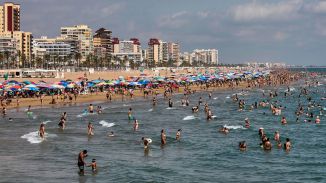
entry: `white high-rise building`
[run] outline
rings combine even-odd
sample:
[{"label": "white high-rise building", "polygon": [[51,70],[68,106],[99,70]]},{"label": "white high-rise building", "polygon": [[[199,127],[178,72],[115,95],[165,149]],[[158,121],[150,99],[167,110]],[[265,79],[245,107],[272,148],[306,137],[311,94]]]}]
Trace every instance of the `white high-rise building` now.
[{"label": "white high-rise building", "polygon": [[78,52],[81,54],[82,58],[81,60],[85,62],[86,58],[89,54],[93,54],[93,40],[92,29],[90,28],[86,25],[74,25],[76,26],[66,27],[61,27],[61,37],[77,40],[79,41]]}]

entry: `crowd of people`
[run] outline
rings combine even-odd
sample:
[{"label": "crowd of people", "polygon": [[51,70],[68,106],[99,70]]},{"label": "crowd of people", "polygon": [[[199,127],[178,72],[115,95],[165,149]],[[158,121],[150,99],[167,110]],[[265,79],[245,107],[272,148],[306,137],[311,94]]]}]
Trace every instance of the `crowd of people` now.
[{"label": "crowd of people", "polygon": [[[268,94],[262,91],[262,96],[260,101],[256,101],[252,104],[247,104],[245,98],[236,94],[232,96],[233,103],[238,103],[238,109],[234,110],[242,111],[246,110],[250,111],[269,108],[271,112],[271,114],[277,116],[282,115],[282,110],[285,110],[278,97],[282,97],[297,96],[298,100],[304,98],[308,100],[308,104],[306,107],[299,102],[298,108],[295,112],[297,116],[297,121],[303,115],[307,116],[307,121],[311,122],[314,118],[315,123],[320,123],[320,117],[315,115],[310,109],[314,107],[321,107],[317,102],[312,100],[309,91],[311,85],[307,85],[307,87],[302,87],[300,92],[293,92],[290,88],[291,83],[300,79],[300,75],[296,73],[292,73],[283,71],[275,72],[267,77],[262,77],[252,80],[246,80],[240,81],[236,80],[224,82],[210,82],[198,83],[198,87],[203,90],[208,91],[208,100],[212,100],[212,90],[208,90],[219,86],[226,85],[232,89],[236,87],[245,85],[242,92],[250,91],[251,88],[260,87],[258,88],[269,87],[274,87],[280,85],[285,85],[289,87],[285,92],[280,92],[276,89]],[[205,112],[206,118],[208,120],[213,120],[216,116],[213,115],[211,108],[206,100],[205,102],[202,95],[198,100],[198,103],[190,103],[189,100],[192,94],[198,92],[189,85],[183,85],[183,95],[181,99],[181,106],[188,106],[192,105],[190,112],[197,113],[202,110]],[[177,88],[172,85],[164,85],[161,91],[156,88],[143,88],[142,90],[144,98],[152,97],[151,102],[153,106],[162,105],[158,103],[157,98],[162,90],[164,98],[168,104],[168,108],[173,108],[174,107],[173,97],[175,93],[180,91],[180,87]],[[78,166],[81,174],[84,174],[84,166],[90,166],[94,172],[97,170],[95,158],[90,164],[85,163],[85,158],[87,155],[87,150],[84,150],[78,154]],[[258,134],[259,134],[261,148],[267,151],[271,151],[273,146],[270,139],[265,132],[263,128],[259,128]],[[285,138],[284,144],[282,146],[280,132],[276,130],[273,138],[276,143],[277,148],[283,148],[288,152],[292,147],[290,137]],[[136,131],[139,129],[139,121],[134,117],[132,108],[130,107],[127,113],[127,117],[129,121],[133,121],[133,130]],[[145,151],[149,152],[152,141],[151,137],[142,137],[141,141],[144,146]],[[60,118],[59,126],[63,131],[65,128],[67,118],[67,114],[65,111]],[[165,129],[162,129],[160,135],[161,146],[164,146],[168,143]],[[97,106],[96,111],[91,103],[85,113],[93,113],[97,112],[99,115],[102,111],[101,106]],[[90,121],[87,126],[87,135],[92,136],[94,135],[94,127]],[[246,141],[241,140],[238,147],[241,151],[246,151],[248,148]],[[119,95],[119,92],[112,92],[109,88],[106,96],[106,100],[111,101],[113,95]],[[41,123],[39,131],[40,138],[45,138],[45,124]],[[232,133],[232,129],[228,129],[227,127],[223,127],[217,130],[226,135]],[[174,139],[178,141],[181,139],[182,128],[177,131]],[[246,118],[243,126],[246,128],[251,128],[250,119]],[[281,122],[282,126],[287,124],[286,116],[282,116]],[[114,136],[114,132],[111,131],[107,136]],[[323,113],[321,108],[319,113]],[[134,96],[130,95],[130,99]],[[206,91],[201,94],[207,93]]]}]

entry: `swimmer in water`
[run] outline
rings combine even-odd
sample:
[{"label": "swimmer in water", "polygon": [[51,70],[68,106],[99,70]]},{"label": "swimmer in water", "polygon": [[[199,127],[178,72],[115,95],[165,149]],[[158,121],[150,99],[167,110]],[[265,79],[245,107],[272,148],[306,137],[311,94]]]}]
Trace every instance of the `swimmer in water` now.
[{"label": "swimmer in water", "polygon": [[92,159],[92,163],[91,163],[87,166],[92,168],[92,172],[95,173],[97,170],[97,166],[96,159]]},{"label": "swimmer in water", "polygon": [[171,99],[169,99],[168,104],[169,108],[172,108],[173,107],[173,103]]},{"label": "swimmer in water", "polygon": [[248,128],[250,127],[250,122],[248,118],[245,118],[245,127]]},{"label": "swimmer in water", "polygon": [[148,139],[149,138],[142,137],[142,140],[144,145],[144,149],[147,149],[148,148],[150,143]]},{"label": "swimmer in water", "polygon": [[221,127],[223,128],[219,129],[219,132],[226,134],[230,133],[229,132],[229,129],[225,127]]},{"label": "swimmer in water", "polygon": [[291,143],[289,138],[286,138],[286,143],[284,144],[284,148],[287,152],[288,151],[291,149]]},{"label": "swimmer in water", "polygon": [[267,138],[266,141],[265,140],[263,146],[264,150],[271,150],[272,148],[272,144],[270,142],[269,138]]},{"label": "swimmer in water", "polygon": [[284,124],[282,125],[287,124],[287,122],[285,116],[283,116],[281,120],[281,123]]},{"label": "swimmer in water", "polygon": [[95,112],[94,111],[94,108],[92,104],[90,104],[88,108],[88,112],[91,113]]},{"label": "swimmer in water", "polygon": [[8,118],[9,121],[13,121],[13,119],[12,118]]},{"label": "swimmer in water", "polygon": [[6,116],[7,115],[6,108],[7,107],[3,107],[2,114],[3,112],[3,116]]},{"label": "swimmer in water", "polygon": [[259,128],[259,136],[262,138],[264,135],[264,128]]},{"label": "swimmer in water", "polygon": [[166,135],[164,131],[164,129],[162,129],[161,132],[161,145],[165,145],[166,143]]},{"label": "swimmer in water", "polygon": [[43,123],[40,124],[39,132],[39,136],[43,139],[45,138],[45,124]]},{"label": "swimmer in water", "polygon": [[129,108],[128,115],[129,122],[131,119],[132,121],[132,108]]},{"label": "swimmer in water", "polygon": [[210,91],[209,95],[209,99],[213,98],[212,97],[212,93]]},{"label": "swimmer in water", "polygon": [[181,131],[183,130],[179,129],[178,130],[176,134],[176,140],[180,140],[181,136]]},{"label": "swimmer in water", "polygon": [[239,141],[239,147],[240,151],[245,151],[247,147],[247,146],[245,141],[241,141],[240,143]]},{"label": "swimmer in water", "polygon": [[277,131],[275,131],[274,136],[274,140],[276,141],[280,141],[280,133]]},{"label": "swimmer in water", "polygon": [[212,120],[213,119],[212,115],[213,116],[211,111],[212,110],[208,109],[207,116],[207,120]]},{"label": "swimmer in water", "polygon": [[156,106],[157,103],[156,98],[157,97],[153,97],[152,103],[153,101],[153,106]]},{"label": "swimmer in water", "polygon": [[114,137],[115,136],[113,131],[112,131],[107,135],[110,137]]},{"label": "swimmer in water", "polygon": [[197,107],[192,107],[192,111],[193,113],[197,113],[199,110],[199,106],[195,106]]},{"label": "swimmer in water", "polygon": [[318,124],[320,123],[320,119],[318,115],[315,120],[315,123]]},{"label": "swimmer in water", "polygon": [[134,131],[136,131],[138,129],[139,125],[138,120],[136,118],[134,121],[134,125],[133,128],[134,126]]},{"label": "swimmer in water", "polygon": [[96,112],[99,114],[103,113],[102,112],[102,107],[101,106],[97,106],[97,108]]},{"label": "swimmer in water", "polygon": [[27,112],[31,112],[31,105],[29,105],[27,111]]},{"label": "swimmer in water", "polygon": [[85,160],[84,162],[85,157],[87,157],[87,150],[84,150],[80,152],[78,156],[78,163],[77,163],[79,170],[79,172],[82,176],[84,173],[84,167],[86,164]]},{"label": "swimmer in water", "polygon": [[94,134],[94,128],[91,122],[89,122],[88,127],[88,128],[87,132],[89,136],[93,136]]},{"label": "swimmer in water", "polygon": [[198,103],[199,107],[202,103],[202,97],[200,97]]},{"label": "swimmer in water", "polygon": [[62,118],[59,123],[58,125],[63,131],[65,128],[65,120]]}]

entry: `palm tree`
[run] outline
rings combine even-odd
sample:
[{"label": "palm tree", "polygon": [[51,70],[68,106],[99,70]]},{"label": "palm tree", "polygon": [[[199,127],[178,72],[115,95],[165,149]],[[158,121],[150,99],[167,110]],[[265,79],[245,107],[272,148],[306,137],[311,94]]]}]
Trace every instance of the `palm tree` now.
[{"label": "palm tree", "polygon": [[74,56],[76,61],[77,61],[77,66],[75,67],[79,67],[80,65],[80,61],[82,57],[81,53],[77,52],[76,52]]},{"label": "palm tree", "polygon": [[6,59],[6,69],[10,68],[9,67],[9,62],[10,52],[9,51],[5,51],[4,54],[4,55]]},{"label": "palm tree", "polygon": [[0,64],[1,62],[0,66],[1,64],[1,69],[3,69],[4,59],[4,52],[0,52]]},{"label": "palm tree", "polygon": [[41,68],[42,62],[43,64],[43,59],[39,57],[37,57],[35,62],[36,66],[34,67],[39,68]]}]

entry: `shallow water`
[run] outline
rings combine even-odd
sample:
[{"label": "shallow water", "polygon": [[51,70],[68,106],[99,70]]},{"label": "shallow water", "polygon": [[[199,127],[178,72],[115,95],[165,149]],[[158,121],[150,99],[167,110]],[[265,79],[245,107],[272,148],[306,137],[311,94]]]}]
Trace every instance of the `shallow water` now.
[{"label": "shallow water", "polygon": [[[326,133],[325,116],[321,116],[321,124],[304,123],[302,117],[299,122],[295,122],[294,111],[298,103],[297,92],[299,87],[294,87],[293,96],[285,98],[281,94],[277,98],[286,109],[281,114],[287,117],[288,125],[280,125],[281,116],[273,116],[267,108],[260,108],[253,111],[246,110],[241,112],[237,111],[237,103],[232,102],[231,95],[242,91],[224,92],[226,91],[213,92],[212,100],[208,100],[208,93],[198,93],[190,97],[190,107],[181,106],[180,99],[181,95],[174,96],[174,105],[172,109],[168,107],[167,101],[159,97],[157,106],[153,107],[150,100],[139,99],[129,102],[102,103],[103,113],[91,115],[83,114],[83,110],[87,108],[87,104],[82,104],[60,107],[33,109],[33,116],[27,116],[25,111],[9,111],[7,118],[0,118],[0,176],[0,182],[151,182],[325,182],[326,146],[323,142]],[[274,131],[279,130],[283,143],[288,136],[292,141],[293,149],[288,153],[274,147],[271,152],[264,152],[259,145],[258,128],[264,128],[268,135],[272,140]],[[85,176],[79,176],[76,163],[78,152],[86,148],[89,152],[85,162],[90,162],[92,158],[96,158],[98,165],[98,174],[92,175],[90,168],[86,168]],[[208,102],[216,118],[208,122],[202,108],[198,114],[191,113],[191,107],[197,104],[200,95]],[[261,89],[255,89],[239,97],[246,100],[247,104],[263,99]],[[37,132],[40,122],[46,122],[46,128],[47,136],[45,141],[40,142],[37,136]],[[58,130],[58,125],[60,114],[66,110],[68,116],[67,126],[64,131]],[[131,106],[133,110],[133,116],[140,122],[138,131],[133,131],[133,122],[128,122],[127,111]],[[315,88],[319,92],[312,95],[313,100],[317,100],[325,107],[325,102],[317,99],[325,96],[325,84]],[[149,153],[145,153],[140,139],[144,136],[153,139]],[[160,147],[160,132],[163,127],[166,131],[167,137],[167,145]],[[95,129],[95,134],[92,138],[87,136],[87,122],[92,122]],[[238,149],[238,141],[246,140],[248,147],[247,151],[241,153]],[[230,128],[230,133],[226,135],[219,133],[218,129],[224,126]],[[251,125],[250,129],[243,128],[244,120],[247,116],[251,120]],[[182,129],[181,141],[176,142],[174,138],[178,129]],[[115,134],[114,138],[107,136],[112,130]],[[278,91],[282,92],[287,88],[281,87]],[[8,117],[12,117],[14,121],[8,122]],[[315,114],[319,113],[317,109],[313,109]],[[302,96],[301,103],[306,104]]]}]

